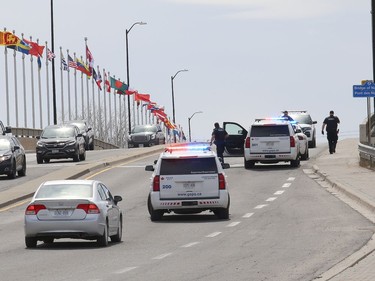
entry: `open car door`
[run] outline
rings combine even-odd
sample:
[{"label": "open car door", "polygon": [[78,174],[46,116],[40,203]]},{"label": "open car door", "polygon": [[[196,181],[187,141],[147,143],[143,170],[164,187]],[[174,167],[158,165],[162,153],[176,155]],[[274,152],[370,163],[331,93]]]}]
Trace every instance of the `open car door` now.
[{"label": "open car door", "polygon": [[228,136],[226,140],[225,151],[225,155],[232,156],[242,156],[244,152],[244,141],[246,137],[247,133],[247,130],[243,128],[240,124],[233,122],[224,122],[223,124],[223,128],[225,129],[228,134]]}]

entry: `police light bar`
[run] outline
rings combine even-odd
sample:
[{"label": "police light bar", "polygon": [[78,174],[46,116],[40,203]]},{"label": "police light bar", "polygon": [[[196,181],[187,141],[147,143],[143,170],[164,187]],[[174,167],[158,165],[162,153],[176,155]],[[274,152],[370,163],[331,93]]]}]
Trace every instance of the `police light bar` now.
[{"label": "police light bar", "polygon": [[164,152],[171,152],[169,153],[180,151],[187,151],[185,152],[192,151],[211,151],[211,148],[209,143],[205,142],[194,142],[190,143],[180,143],[172,144],[164,150],[166,151]]}]

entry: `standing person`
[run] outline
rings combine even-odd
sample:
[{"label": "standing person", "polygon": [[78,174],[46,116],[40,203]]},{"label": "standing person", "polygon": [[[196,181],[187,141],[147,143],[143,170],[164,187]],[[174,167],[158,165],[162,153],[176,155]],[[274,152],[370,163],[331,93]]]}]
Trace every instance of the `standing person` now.
[{"label": "standing person", "polygon": [[332,109],[329,116],[324,119],[322,127],[322,133],[324,136],[324,129],[326,126],[327,138],[329,146],[329,150],[330,154],[335,153],[339,130],[337,125],[341,122],[337,116],[334,116],[334,112]]},{"label": "standing person", "polygon": [[288,115],[288,111],[284,111],[282,112],[283,114],[281,117],[289,121],[294,121],[294,119]]},{"label": "standing person", "polygon": [[223,155],[225,147],[225,140],[228,136],[228,133],[222,128],[220,126],[218,122],[217,122],[215,123],[214,124],[214,129],[212,133],[211,142],[210,140],[210,144],[211,146],[213,142],[216,146],[216,149],[218,157],[220,158],[222,162],[224,162],[224,158]]}]

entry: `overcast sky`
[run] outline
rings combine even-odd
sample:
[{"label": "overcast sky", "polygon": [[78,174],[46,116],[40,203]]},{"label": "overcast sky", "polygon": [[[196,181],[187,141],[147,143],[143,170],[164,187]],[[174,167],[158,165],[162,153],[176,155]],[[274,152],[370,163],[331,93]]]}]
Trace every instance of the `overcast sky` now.
[{"label": "overcast sky", "polygon": [[[201,140],[210,138],[214,122],[232,121],[237,122],[248,128],[255,118],[280,115],[282,110],[289,109],[307,110],[318,123],[319,132],[323,120],[332,108],[341,120],[341,133],[358,131],[358,126],[367,116],[366,98],[352,98],[352,86],[364,79],[372,79],[371,11],[371,1],[359,0],[134,0],[54,0],[55,49],[61,48],[85,56],[85,36],[95,60],[95,64],[126,81],[125,32],[134,22],[142,21],[148,24],[135,26],[129,34],[130,86],[142,93],[150,93],[152,101],[164,106],[167,114],[172,117],[171,78],[180,68],[190,70],[181,73],[174,79],[176,122],[188,133],[188,119],[195,111],[203,111],[202,115],[197,113],[191,121],[192,138]],[[1,25],[9,30],[42,41],[50,41],[50,0],[19,0],[15,2],[5,0],[1,5]],[[4,100],[3,56],[0,52],[0,92]],[[3,108],[0,112],[0,119],[6,120]]]}]

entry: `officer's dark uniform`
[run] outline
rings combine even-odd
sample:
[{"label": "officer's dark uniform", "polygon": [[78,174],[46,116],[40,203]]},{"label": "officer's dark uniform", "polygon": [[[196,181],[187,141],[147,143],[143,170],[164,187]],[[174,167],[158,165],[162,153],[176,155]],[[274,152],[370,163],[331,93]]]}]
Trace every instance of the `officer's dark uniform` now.
[{"label": "officer's dark uniform", "polygon": [[329,151],[331,154],[336,152],[336,146],[338,138],[338,131],[337,129],[340,122],[339,118],[338,117],[333,115],[334,114],[330,114],[330,116],[326,117],[323,122],[326,126],[327,138],[329,146]]},{"label": "officer's dark uniform", "polygon": [[225,148],[225,140],[227,133],[224,129],[219,127],[220,128],[214,128],[212,134],[214,137],[214,143],[216,146],[217,156],[223,160],[223,155]]}]

